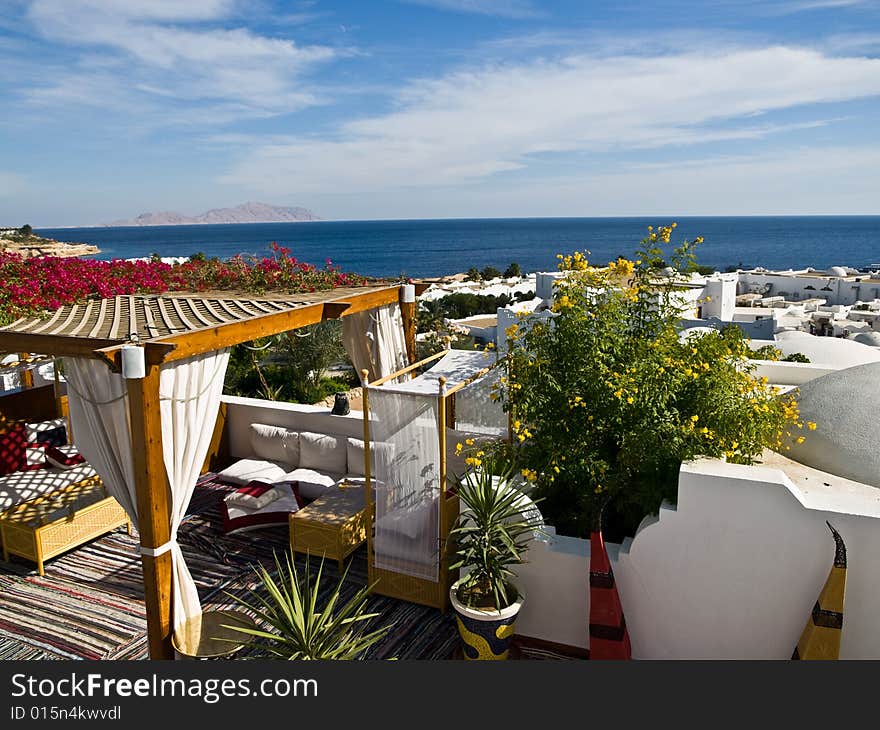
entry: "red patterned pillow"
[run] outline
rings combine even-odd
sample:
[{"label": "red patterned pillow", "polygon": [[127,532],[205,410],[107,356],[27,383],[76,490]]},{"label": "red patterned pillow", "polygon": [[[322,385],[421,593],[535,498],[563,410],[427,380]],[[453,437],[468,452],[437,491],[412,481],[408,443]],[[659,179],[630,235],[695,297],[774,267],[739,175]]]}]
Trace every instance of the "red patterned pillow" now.
[{"label": "red patterned pillow", "polygon": [[9,474],[21,470],[27,463],[27,431],[24,424],[18,424],[0,433],[0,476]]},{"label": "red patterned pillow", "polygon": [[46,447],[46,459],[50,464],[63,469],[70,469],[85,462],[85,458],[77,451],[75,446],[71,445],[63,446],[52,446],[50,445]]},{"label": "red patterned pillow", "polygon": [[272,526],[286,526],[289,521],[289,515],[302,507],[302,502],[296,482],[280,482],[273,486],[283,495],[258,509],[243,507],[224,499],[222,503],[222,524],[223,532],[227,534],[239,531],[243,531]]}]

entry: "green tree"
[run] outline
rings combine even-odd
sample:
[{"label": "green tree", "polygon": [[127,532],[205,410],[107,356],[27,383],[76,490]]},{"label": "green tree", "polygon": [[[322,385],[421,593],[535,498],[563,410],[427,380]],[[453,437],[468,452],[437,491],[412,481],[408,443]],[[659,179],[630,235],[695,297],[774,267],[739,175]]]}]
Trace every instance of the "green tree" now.
[{"label": "green tree", "polygon": [[466,274],[466,279],[473,281],[481,281],[481,276],[479,270],[475,267],[470,267]]},{"label": "green tree", "polygon": [[31,236],[33,232],[32,225],[26,224],[17,230],[22,237],[27,238]]},{"label": "green tree", "polygon": [[[545,517],[562,534],[586,536],[604,511],[619,537],[631,533],[645,515],[656,512],[663,500],[675,500],[680,463],[698,456],[722,457],[732,462],[751,463],[766,447],[783,449],[792,429],[801,428],[794,399],[778,395],[765,379],[757,378],[749,361],[752,354],[737,327],[680,340],[677,329],[682,307],[672,281],[656,280],[656,262],[664,260],[662,246],[670,241],[674,225],[650,231],[632,262],[622,258],[605,268],[592,267],[581,252],[559,258],[567,275],[558,285],[552,320],[512,326],[506,335],[513,342],[500,394],[512,419],[514,459],[537,485]],[[691,267],[695,243],[684,242],[672,252],[671,265],[681,272]]]},{"label": "green tree", "polygon": [[481,275],[484,280],[489,280],[501,277],[502,273],[500,270],[493,266],[487,266],[482,270]]},{"label": "green tree", "polygon": [[502,275],[506,278],[521,277],[522,273],[520,265],[516,262],[512,262],[507,268]]},{"label": "green tree", "polygon": [[303,402],[312,403],[325,396],[320,387],[325,370],[333,364],[346,359],[346,354],[341,337],[342,326],[340,320],[325,320],[312,326],[280,335],[267,353],[266,362],[280,368],[289,381],[289,385],[292,395]]}]

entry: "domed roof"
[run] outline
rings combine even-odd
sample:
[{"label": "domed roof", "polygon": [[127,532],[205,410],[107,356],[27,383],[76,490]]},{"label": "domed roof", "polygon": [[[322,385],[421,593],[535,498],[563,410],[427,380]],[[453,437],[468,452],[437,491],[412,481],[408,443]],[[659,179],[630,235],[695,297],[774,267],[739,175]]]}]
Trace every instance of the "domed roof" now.
[{"label": "domed roof", "polygon": [[846,268],[839,266],[833,266],[827,269],[826,274],[832,276],[843,277],[847,276],[847,272]]},{"label": "domed roof", "polygon": [[778,332],[775,345],[786,356],[797,353],[801,353],[809,359],[811,364],[831,366],[838,368],[847,368],[873,362],[880,362],[880,351],[856,341],[842,338],[815,336],[805,332],[792,332]]},{"label": "domed roof", "polygon": [[717,332],[717,330],[711,327],[701,326],[695,326],[687,328],[680,331],[679,336],[679,340],[682,342],[686,341],[689,336],[694,335],[700,335],[700,336],[711,333]]},{"label": "domed roof", "polygon": [[868,332],[857,333],[852,339],[856,342],[872,347],[880,347],[880,332],[872,331]]},{"label": "domed roof", "polygon": [[[808,466],[869,485],[880,487],[880,451],[876,443],[877,414],[880,407],[880,363],[871,363],[834,372],[801,385],[797,396],[801,421],[805,424],[803,431],[797,430],[805,439],[803,444],[792,443],[787,456]],[[805,425],[811,421],[817,424],[812,432]]]}]

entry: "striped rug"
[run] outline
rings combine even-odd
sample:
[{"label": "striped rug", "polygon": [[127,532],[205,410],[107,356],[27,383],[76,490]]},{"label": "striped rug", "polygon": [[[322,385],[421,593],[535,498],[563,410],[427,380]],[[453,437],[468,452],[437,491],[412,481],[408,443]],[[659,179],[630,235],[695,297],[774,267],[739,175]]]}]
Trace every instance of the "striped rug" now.
[{"label": "striped rug", "polygon": [[[142,577],[136,536],[128,536],[122,528],[45,563],[45,577],[39,577],[33,564],[14,557],[7,563],[0,562],[0,659],[141,659],[147,657]],[[236,607],[233,596],[242,596],[259,585],[251,566],[257,563],[273,566],[273,550],[282,553],[289,547],[286,526],[225,536],[221,531],[220,502],[230,488],[213,481],[209,474],[198,483],[188,514],[179,531],[179,540],[205,609]],[[381,643],[371,648],[369,658],[443,659],[451,657],[458,641],[452,617],[435,610],[375,595],[370,601],[370,610],[381,614],[375,621],[395,627]],[[343,596],[351,595],[367,581],[364,549],[359,550],[350,563]],[[329,561],[324,570],[323,588],[329,593],[339,579],[335,561]],[[305,559],[298,556],[298,567],[305,569]],[[315,573],[318,565],[313,559],[309,569]]]},{"label": "striped rug", "polygon": [[[0,659],[144,659],[148,657],[141,565],[137,550],[138,538],[120,529],[45,563],[45,577],[39,577],[33,564],[13,557],[10,563],[0,562]],[[230,535],[221,533],[220,501],[232,488],[218,483],[208,473],[197,484],[187,516],[179,529],[179,541],[205,609],[239,608],[235,600],[260,587],[252,567],[259,563],[274,571],[274,552],[282,556],[289,547],[287,527],[276,527]],[[385,638],[367,651],[366,659],[454,659],[459,643],[453,614],[385,597],[372,596],[367,609],[380,615],[368,627],[392,626]],[[366,549],[361,547],[350,560],[342,597],[351,596],[367,582]],[[326,596],[339,580],[336,561],[328,561],[321,583]],[[522,658],[547,659],[562,657],[543,651],[524,651]],[[243,648],[236,657],[257,656],[259,646]],[[297,568],[306,569],[306,558],[297,554]],[[318,562],[313,558],[307,568],[316,574]]]}]

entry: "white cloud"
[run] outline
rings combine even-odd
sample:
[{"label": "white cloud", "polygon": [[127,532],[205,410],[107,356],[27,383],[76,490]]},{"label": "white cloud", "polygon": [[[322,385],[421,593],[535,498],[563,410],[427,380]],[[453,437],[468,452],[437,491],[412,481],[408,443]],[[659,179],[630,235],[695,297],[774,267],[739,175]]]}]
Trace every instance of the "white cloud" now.
[{"label": "white cloud", "polygon": [[542,14],[530,0],[401,0],[404,2],[457,12],[516,18],[529,18]]},{"label": "white cloud", "polygon": [[[225,103],[230,109],[237,104],[240,116],[260,116],[268,113],[289,111],[318,102],[316,94],[302,88],[300,79],[308,68],[336,57],[339,52],[327,46],[301,46],[288,39],[263,36],[244,28],[217,28],[216,22],[227,20],[235,8],[234,0],[189,0],[185,4],[176,0],[34,0],[28,16],[39,32],[52,41],[88,48],[89,54],[81,63],[66,71],[56,83],[33,89],[29,97],[38,100],[66,98],[82,103],[103,104],[111,96],[139,99],[136,106],[149,106],[151,96],[172,97],[185,103],[199,100]],[[91,62],[96,54],[105,56],[103,66],[116,66],[113,73],[104,70],[96,72]],[[101,94],[87,95],[90,88],[100,89]]]},{"label": "white cloud", "polygon": [[[621,165],[612,170],[595,171],[587,170],[571,175],[488,181],[437,189],[407,188],[390,196],[380,191],[311,194],[307,204],[328,214],[353,219],[384,218],[598,216],[651,216],[662,222],[678,216],[745,215],[863,214],[875,210],[880,191],[880,151],[876,147],[814,146],[760,156],[688,158],[661,163]],[[699,235],[699,229],[686,235]]]},{"label": "white cloud", "polygon": [[642,56],[570,56],[556,61],[542,60],[527,64],[495,65],[412,83],[398,95],[396,112],[344,123],[333,136],[300,138],[255,145],[223,180],[257,190],[263,187],[293,194],[308,192],[356,192],[465,184],[535,165],[553,153],[580,154],[588,166],[590,153],[685,145],[728,139],[754,138],[827,122],[805,120],[794,125],[754,124],[755,115],[810,104],[835,102],[880,95],[880,59],[832,57],[804,48],[772,47],[718,52],[701,51],[649,58]]},{"label": "white cloud", "polygon": [[834,9],[870,5],[873,0],[794,0],[790,2],[784,2],[773,5],[767,8],[768,12],[773,12],[781,14],[793,13],[813,10]]},{"label": "white cloud", "polygon": [[824,43],[825,47],[832,51],[840,53],[876,53],[880,48],[880,33],[852,32],[854,33],[836,34],[831,36]]}]

